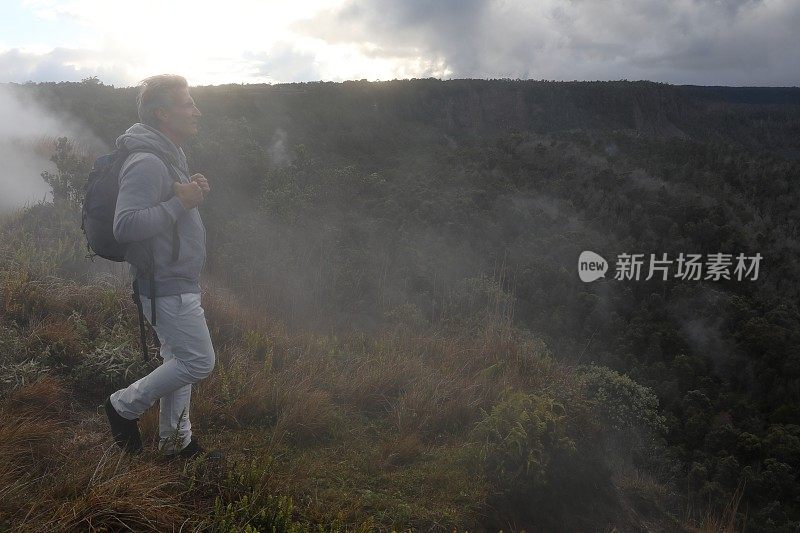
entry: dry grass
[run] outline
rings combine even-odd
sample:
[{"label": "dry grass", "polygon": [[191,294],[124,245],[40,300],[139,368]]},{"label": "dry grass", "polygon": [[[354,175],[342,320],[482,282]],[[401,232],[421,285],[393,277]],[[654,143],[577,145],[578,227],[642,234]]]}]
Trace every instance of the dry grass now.
[{"label": "dry grass", "polygon": [[332,403],[330,395],[325,391],[311,388],[302,384],[298,387],[287,389],[282,399],[281,410],[274,428],[274,433],[276,440],[287,439],[296,444],[307,444],[324,441],[334,437],[340,428],[336,408]]},{"label": "dry grass", "polygon": [[19,388],[10,393],[2,402],[2,408],[12,413],[18,417],[33,416],[47,420],[60,419],[69,408],[73,400],[72,394],[67,385],[61,380],[52,376],[46,376],[38,381]]},{"label": "dry grass", "polygon": [[46,354],[48,359],[53,363],[70,367],[77,365],[81,359],[81,351],[84,346],[86,333],[79,323],[69,317],[65,317],[57,315],[49,315],[41,319],[34,319],[27,325],[24,345],[28,353],[41,357]]},{"label": "dry grass", "polygon": [[[250,483],[267,491],[291,490],[307,516],[322,523],[343,508],[352,526],[368,516],[379,529],[414,524],[440,531],[473,521],[478,511],[485,512],[490,489],[478,463],[451,459],[464,452],[471,427],[509,392],[515,390],[557,399],[574,408],[566,416],[587,417],[576,373],[554,361],[541,341],[512,327],[509,299],[484,279],[478,289],[489,291],[484,311],[463,322],[452,315],[422,334],[401,326],[370,337],[356,332],[337,337],[290,331],[261,307],[247,304],[217,283],[204,283],[203,305],[217,353],[217,364],[211,376],[192,387],[191,425],[206,443],[224,444],[233,455],[246,458],[252,449],[261,457],[294,455],[295,467]],[[17,389],[2,402],[6,412],[15,414],[0,420],[0,492],[6,498],[0,509],[0,530],[4,520],[14,522],[14,531],[74,530],[189,530],[210,519],[214,496],[222,496],[251,513],[258,510],[238,500],[240,481],[218,479],[198,481],[154,461],[157,454],[148,452],[140,458],[124,458],[112,444],[104,418],[80,410],[88,388],[71,402],[68,391],[77,383],[42,380]],[[81,364],[81,351],[111,343],[137,342],[136,311],[128,291],[110,284],[86,284],[39,276],[24,267],[0,269],[0,314],[20,331],[27,354],[47,352],[57,362],[71,368]],[[155,450],[158,437],[158,405],[139,418],[146,450]],[[572,425],[594,431],[591,421],[575,418]],[[470,516],[459,516],[458,506],[469,509]],[[107,329],[122,321],[122,326],[110,334]],[[418,494],[426,486],[431,494]]]},{"label": "dry grass", "polygon": [[737,520],[737,516],[742,497],[744,493],[745,483],[742,478],[732,494],[730,499],[721,510],[708,505],[701,512],[699,520],[694,518],[694,510],[690,505],[686,510],[684,522],[688,531],[692,533],[737,533],[741,531],[746,531],[747,521],[746,512],[742,524]]},{"label": "dry grass", "polygon": [[35,278],[25,269],[2,270],[0,277],[0,287],[3,297],[0,303],[0,310],[5,318],[23,325],[54,317],[67,318],[77,313],[91,330],[101,326],[110,327],[122,317],[136,318],[136,308],[129,295],[129,291],[109,284],[84,284],[54,277]]},{"label": "dry grass", "polygon": [[223,345],[230,343],[239,343],[255,333],[262,339],[273,338],[282,338],[286,337],[285,326],[278,320],[272,319],[266,309],[246,304],[243,299],[238,297],[225,288],[218,281],[203,278],[203,286],[207,288],[203,294],[202,304],[216,344]]},{"label": "dry grass", "polygon": [[177,472],[150,461],[139,461],[126,456],[108,438],[98,443],[83,445],[87,440],[81,433],[80,420],[86,414],[73,411],[71,392],[61,381],[49,377],[22,387],[9,394],[0,404],[0,529],[16,532],[83,531],[105,531],[126,529],[167,531],[176,530],[193,515],[189,506],[182,501]]},{"label": "dry grass", "polygon": [[155,406],[145,412],[139,419],[139,427],[142,440],[144,446],[153,449],[157,448],[159,441],[159,419],[158,402]]},{"label": "dry grass", "polygon": [[413,433],[404,433],[401,435],[385,441],[380,445],[378,453],[380,458],[383,462],[383,467],[386,468],[411,464],[423,454],[425,448],[419,436]]},{"label": "dry grass", "polygon": [[375,338],[356,333],[334,338],[319,336],[306,332],[290,336],[282,324],[273,322],[242,305],[229,293],[210,290],[204,296],[204,308],[216,342],[225,342],[218,352],[217,366],[213,374],[197,386],[197,399],[193,399],[193,420],[204,420],[223,427],[272,426],[272,440],[279,442],[286,438],[297,444],[327,439],[335,434],[339,425],[338,410],[354,408],[368,416],[381,418],[391,423],[401,439],[410,434],[424,441],[434,441],[443,436],[463,436],[480,414],[480,408],[487,409],[503,395],[506,388],[515,387],[537,390],[552,390],[572,385],[573,377],[567,368],[553,364],[541,342],[514,331],[505,319],[483,322],[467,334],[454,335],[452,331],[424,336],[408,335],[407,331],[386,331]]},{"label": "dry grass", "polygon": [[37,489],[48,470],[47,463],[52,461],[58,437],[63,433],[63,427],[56,422],[29,417],[15,417],[3,411],[0,421],[0,530],[3,518],[17,515],[29,507],[31,495],[38,493]]},{"label": "dry grass", "polygon": [[27,507],[31,492],[31,487],[39,484],[53,464],[58,462],[58,442],[65,432],[67,425],[64,420],[59,419],[69,401],[69,396],[58,380],[46,378],[38,382],[24,386],[14,391],[0,403],[0,517],[14,514]]},{"label": "dry grass", "polygon": [[314,383],[299,365],[287,367],[280,373],[271,372],[266,364],[256,362],[242,350],[220,350],[215,371],[206,379],[196,385],[197,389],[192,401],[192,418],[210,426],[214,425],[234,429],[255,426],[271,426],[274,430],[272,436],[275,445],[286,439],[296,444],[329,438],[333,433],[338,423],[337,410],[328,392],[315,387]]},{"label": "dry grass", "polygon": [[123,454],[113,443],[104,450],[96,448],[100,460],[90,461],[85,457],[70,456],[71,462],[54,473],[54,482],[33,502],[29,502],[30,508],[26,517],[17,524],[16,531],[93,531],[126,530],[175,531],[191,519],[192,511],[182,500],[180,479],[176,472],[159,464],[133,460]]}]

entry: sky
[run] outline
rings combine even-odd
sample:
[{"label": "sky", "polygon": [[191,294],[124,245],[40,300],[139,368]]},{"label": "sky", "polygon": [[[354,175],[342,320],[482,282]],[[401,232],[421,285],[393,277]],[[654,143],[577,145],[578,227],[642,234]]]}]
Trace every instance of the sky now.
[{"label": "sky", "polygon": [[647,80],[679,84],[754,86],[800,86],[800,0],[238,0],[214,1],[12,0],[0,2],[0,82],[76,81],[96,75],[105,84],[130,87],[149,75],[168,72],[184,75],[192,86],[232,83],[267,83],[424,78],[496,78],[566,80]]}]

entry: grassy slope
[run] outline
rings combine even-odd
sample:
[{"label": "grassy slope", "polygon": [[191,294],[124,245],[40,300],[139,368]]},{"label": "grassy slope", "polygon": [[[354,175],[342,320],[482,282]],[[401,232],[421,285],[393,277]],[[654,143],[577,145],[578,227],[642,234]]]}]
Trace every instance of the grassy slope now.
[{"label": "grassy slope", "polygon": [[[219,358],[213,375],[198,385],[192,400],[193,428],[206,444],[222,447],[229,453],[229,466],[220,470],[196,461],[187,465],[162,465],[155,451],[157,406],[146,412],[140,421],[148,452],[133,460],[119,454],[109,437],[104,415],[95,408],[104,396],[149,371],[139,360],[135,309],[124,286],[88,280],[78,272],[82,253],[80,235],[68,228],[74,214],[70,207],[40,205],[3,220],[0,325],[0,530],[21,531],[119,529],[122,523],[136,530],[196,530],[241,531],[248,523],[259,529],[298,530],[311,526],[329,529],[513,530],[642,530],[680,531],[680,524],[662,509],[680,507],[667,481],[629,470],[625,452],[610,461],[612,437],[578,370],[553,361],[541,341],[525,337],[489,304],[483,317],[452,317],[424,336],[401,325],[374,338],[359,334],[330,337],[287,331],[279,318],[243,306],[228,292],[207,279],[204,304]],[[290,496],[295,507],[272,497]]]}]

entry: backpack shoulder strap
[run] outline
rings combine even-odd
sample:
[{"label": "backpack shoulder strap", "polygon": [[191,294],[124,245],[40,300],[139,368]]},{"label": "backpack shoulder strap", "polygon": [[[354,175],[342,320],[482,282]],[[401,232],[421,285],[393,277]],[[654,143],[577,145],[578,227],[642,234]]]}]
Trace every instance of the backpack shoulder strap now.
[{"label": "backpack shoulder strap", "polygon": [[170,175],[174,181],[180,183],[181,181],[179,176],[173,165],[168,161],[166,156],[162,153],[156,150],[150,150],[141,148],[128,151],[128,154],[137,153],[148,153],[157,156],[165,165]]},{"label": "backpack shoulder strap", "polygon": [[[174,182],[181,183],[180,177],[174,167],[163,154],[155,150],[140,149],[130,150],[128,154],[136,152],[149,153],[158,157],[163,162]],[[178,230],[177,221],[173,223],[172,240],[173,244],[172,255],[172,261],[175,262],[178,260],[180,252],[180,240]]]}]

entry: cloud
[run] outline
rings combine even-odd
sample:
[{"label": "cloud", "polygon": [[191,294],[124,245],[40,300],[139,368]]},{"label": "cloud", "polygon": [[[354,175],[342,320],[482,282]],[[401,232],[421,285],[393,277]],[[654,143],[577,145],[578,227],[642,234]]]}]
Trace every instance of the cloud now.
[{"label": "cloud", "polygon": [[295,23],[294,28],[331,43],[370,43],[372,54],[410,59],[418,57],[441,58],[454,78],[487,78],[496,77],[547,79],[647,79],[677,83],[750,85],[796,85],[800,74],[800,55],[792,53],[798,43],[795,30],[800,24],[800,3],[790,0],[760,1],[662,0],[543,0],[534,4],[523,0],[492,1],[482,0],[432,2],[428,1],[351,0],[341,8],[319,13],[312,19]]},{"label": "cloud", "polygon": [[315,55],[298,49],[288,42],[278,42],[269,51],[261,52],[245,52],[242,57],[251,63],[255,75],[262,76],[275,81],[285,81],[289,80],[297,82],[315,81],[321,79]]},{"label": "cloud", "polygon": [[387,0],[376,0],[360,2],[350,2],[339,10],[329,10],[320,13],[311,20],[297,22],[292,26],[295,30],[309,34],[333,44],[354,43],[360,45],[362,52],[369,57],[400,58],[407,60],[423,58],[428,61],[434,61],[445,57],[463,70],[473,67],[472,45],[465,47],[466,41],[481,41],[485,36],[480,34],[486,26],[481,20],[488,12],[488,2],[484,0],[444,0],[434,3],[415,0],[404,2],[394,2]]},{"label": "cloud", "polygon": [[[800,2],[793,0],[540,0],[533,2],[526,0],[320,0],[259,2],[255,0],[231,0],[224,6],[178,0],[165,7],[154,0],[142,0],[134,15],[122,4],[91,0],[72,1],[26,0],[24,5],[33,19],[51,21],[79,41],[45,49],[33,42],[0,52],[0,81],[62,81],[97,76],[106,83],[129,85],[155,72],[180,72],[195,84],[429,77],[448,78],[505,78],[575,80],[644,79],[680,84],[731,85],[797,85],[800,75],[800,54],[793,53],[798,44],[796,29],[800,24]],[[158,38],[142,39],[142,24],[118,25],[119,19],[152,11],[165,16],[146,19],[147,31]]]},{"label": "cloud", "polygon": [[93,76],[97,76],[105,83],[115,85],[124,84],[129,78],[127,71],[117,66],[125,61],[105,62],[100,59],[102,55],[92,50],[61,48],[56,48],[48,52],[42,53],[27,52],[17,48],[13,48],[0,53],[0,81],[36,82],[51,81],[78,81]]},{"label": "cloud", "polygon": [[[153,73],[172,72],[183,73],[192,84],[212,84],[238,82],[296,81],[300,78],[312,78],[318,74],[313,62],[319,41],[293,34],[288,28],[291,23],[321,8],[323,0],[278,0],[266,3],[253,0],[230,0],[222,9],[217,4],[178,0],[165,4],[152,0],[141,0],[133,12],[128,5],[98,0],[55,2],[51,0],[26,0],[25,5],[30,15],[55,21],[67,26],[81,28],[81,43],[68,45],[76,57],[59,63],[65,67],[75,67],[59,70],[52,64],[42,75],[77,77],[75,70],[79,70],[81,78],[96,75],[105,83],[131,85]],[[37,57],[26,57],[25,65],[35,62],[47,62],[51,53]],[[137,24],[120,25],[119,21],[127,17]],[[275,75],[276,70],[292,78],[282,78]],[[335,1],[325,0],[326,5],[336,5]]]}]

